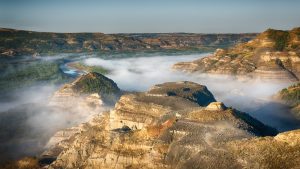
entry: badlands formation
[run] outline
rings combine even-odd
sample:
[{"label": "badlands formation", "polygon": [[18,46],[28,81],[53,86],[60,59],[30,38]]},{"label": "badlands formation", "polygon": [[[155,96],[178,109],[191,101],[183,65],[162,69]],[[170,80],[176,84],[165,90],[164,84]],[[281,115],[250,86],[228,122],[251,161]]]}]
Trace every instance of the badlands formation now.
[{"label": "badlands formation", "polygon": [[48,143],[48,149],[39,158],[40,165],[45,168],[55,169],[60,168],[129,168],[135,169],[140,168],[238,168],[266,168],[270,169],[277,168],[298,168],[300,163],[300,131],[296,130],[278,134],[276,130],[263,124],[247,114],[230,107],[226,107],[222,102],[217,102],[207,87],[193,82],[184,81],[182,82],[171,82],[155,85],[146,92],[130,93],[122,95],[113,110],[95,115],[91,120],[76,127],[59,131]]},{"label": "badlands formation", "polygon": [[262,33],[252,40],[237,45],[231,48],[225,49],[217,49],[213,55],[209,56],[190,62],[181,62],[174,65],[173,68],[179,70],[190,72],[212,73],[223,74],[228,74],[240,76],[260,77],[264,79],[275,79],[293,81],[298,81],[300,77],[300,28],[295,28],[289,31],[285,31],[269,29]]}]

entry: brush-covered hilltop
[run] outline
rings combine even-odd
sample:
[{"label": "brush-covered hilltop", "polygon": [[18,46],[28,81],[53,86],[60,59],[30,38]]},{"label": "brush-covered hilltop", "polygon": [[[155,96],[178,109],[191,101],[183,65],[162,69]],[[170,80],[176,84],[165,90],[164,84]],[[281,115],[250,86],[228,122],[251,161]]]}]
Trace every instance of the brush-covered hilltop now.
[{"label": "brush-covered hilltop", "polygon": [[292,110],[292,114],[293,112],[297,118],[300,119],[300,83],[298,83],[291,86],[280,91],[276,96],[276,97],[280,99],[286,104],[290,106]]},{"label": "brush-covered hilltop", "polygon": [[234,45],[236,43],[248,41],[255,37],[257,34],[204,34],[182,33],[157,33],[123,34],[84,33],[59,33],[37,32],[0,28],[0,56],[19,56],[28,55],[33,56],[46,54],[47,55],[65,53],[92,52],[123,51],[146,51],[169,50],[212,50],[218,48],[222,48]]},{"label": "brush-covered hilltop", "polygon": [[269,29],[258,35],[254,40],[239,44],[231,48],[225,49],[217,49],[213,55],[190,62],[181,62],[174,65],[173,68],[189,72],[202,72],[211,73],[228,74],[241,75],[260,76],[267,78],[298,80],[300,77],[300,27],[287,31]]}]

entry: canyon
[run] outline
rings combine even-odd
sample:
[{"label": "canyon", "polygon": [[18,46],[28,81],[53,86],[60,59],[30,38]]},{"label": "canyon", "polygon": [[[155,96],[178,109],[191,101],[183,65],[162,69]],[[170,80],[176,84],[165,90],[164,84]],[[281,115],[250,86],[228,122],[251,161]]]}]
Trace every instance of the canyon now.
[{"label": "canyon", "polygon": [[[276,80],[290,84],[299,80],[299,27],[290,31],[268,30],[254,38],[255,34],[183,34],[179,33],[169,34],[111,34],[89,33],[69,34],[45,33],[0,29],[5,36],[3,43],[8,45],[1,48],[1,56],[10,59],[26,54],[34,58],[40,55],[59,52],[93,52],[171,50],[201,49],[210,50],[220,47],[212,55],[193,61],[174,64],[172,73],[167,71],[159,72],[177,77],[173,78],[161,76],[150,70],[164,66],[163,59],[150,63],[151,58],[131,58],[123,60],[105,60],[97,58],[87,58],[83,61],[79,59],[69,63],[60,62],[72,68],[80,68],[83,73],[76,78],[60,86],[44,104],[27,104],[0,114],[2,132],[0,150],[5,150],[13,154],[18,144],[31,145],[30,149],[35,150],[32,154],[26,154],[0,166],[4,168],[47,168],[51,169],[64,168],[178,168],[260,168],[268,169],[279,168],[299,168],[300,160],[300,129],[282,128],[278,130],[255,118],[248,111],[244,112],[224,103],[227,95],[222,97],[222,93],[237,94],[237,102],[243,102],[241,98],[247,98],[260,93],[254,85],[247,82],[246,78],[256,84],[252,79],[258,77],[265,80]],[[281,103],[288,106],[297,118],[299,117],[299,83],[280,91],[274,97]],[[243,78],[241,83],[230,83],[226,85],[225,74]],[[46,118],[40,116],[41,112],[47,117],[40,126],[41,130],[32,132],[33,126],[27,125]],[[206,74],[220,74],[223,78],[216,80],[208,76],[204,79],[197,79],[195,75]],[[254,90],[245,93],[241,90],[233,90],[235,84],[254,86],[245,89]],[[256,96],[257,100],[245,103],[260,106],[261,101],[268,103],[268,98]],[[147,81],[149,77],[159,79],[146,92],[143,88],[151,83]],[[140,86],[142,90],[130,90],[126,91],[122,88],[134,89],[130,83],[138,83],[134,87]],[[215,90],[216,86],[209,81],[224,83]],[[23,35],[30,46],[24,47],[25,40],[20,40]],[[14,128],[9,128],[11,120],[15,122]],[[227,45],[237,44],[230,48],[223,48]],[[57,45],[56,40],[61,40],[61,46]],[[8,46],[10,41],[17,46]],[[116,79],[121,88],[111,79]],[[55,66],[55,72],[62,70]],[[48,127],[52,130],[42,130]],[[15,41],[20,42],[20,47]],[[98,69],[98,73],[92,71]],[[133,74],[137,76],[127,76]]]},{"label": "canyon", "polygon": [[275,129],[267,126],[245,113],[225,105],[217,101],[207,87],[193,82],[182,81],[180,82],[168,82],[156,85],[145,92],[132,92],[122,95],[112,110],[96,114],[88,121],[77,126],[59,131],[51,138],[47,145],[48,149],[38,158],[40,167],[47,168],[164,168],[279,168],[283,165],[287,168],[299,168],[300,151],[300,131],[296,130],[280,133]]}]

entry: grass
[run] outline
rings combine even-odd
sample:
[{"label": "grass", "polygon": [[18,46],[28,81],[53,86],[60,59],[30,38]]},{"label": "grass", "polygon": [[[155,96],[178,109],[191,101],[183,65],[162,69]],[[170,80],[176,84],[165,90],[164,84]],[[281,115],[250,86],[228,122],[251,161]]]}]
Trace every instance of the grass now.
[{"label": "grass", "polygon": [[285,31],[281,31],[275,30],[270,29],[268,32],[269,33],[268,36],[271,40],[272,39],[275,43],[275,49],[279,51],[282,51],[287,47],[288,43],[288,42],[290,38],[289,32]]},{"label": "grass", "polygon": [[59,68],[59,67],[58,63],[50,62],[37,61],[37,62],[26,63],[10,64],[5,64],[1,65],[0,86],[1,92],[3,91],[7,91],[12,89],[16,89],[16,88],[29,86],[35,83],[40,82],[46,82],[54,84],[64,81],[66,78],[62,73]]},{"label": "grass", "polygon": [[297,84],[296,84],[282,90],[281,90],[280,94],[282,99],[285,100],[285,101],[293,106],[297,106],[295,105],[300,104],[300,83],[299,83]]},{"label": "grass", "polygon": [[86,65],[81,62],[73,62],[68,64],[69,66],[79,70],[90,72],[94,72],[102,74],[108,74],[109,72],[109,70],[104,68],[100,66],[90,66]]}]

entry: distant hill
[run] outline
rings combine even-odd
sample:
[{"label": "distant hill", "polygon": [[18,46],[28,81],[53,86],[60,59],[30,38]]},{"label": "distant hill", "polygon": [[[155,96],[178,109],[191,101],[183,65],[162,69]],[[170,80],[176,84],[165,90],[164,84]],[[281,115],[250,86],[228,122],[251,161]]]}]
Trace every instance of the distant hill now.
[{"label": "distant hill", "polygon": [[281,78],[299,80],[300,74],[300,28],[295,28],[289,31],[269,29],[262,33],[252,40],[244,43],[238,44],[231,48],[225,49],[218,49],[213,55],[190,62],[183,62],[175,64],[173,68],[192,72],[202,72],[228,74],[243,75],[247,74],[253,76],[259,75],[268,78],[283,79]]},{"label": "distant hill", "polygon": [[36,55],[64,53],[87,52],[125,51],[135,51],[170,50],[196,50],[198,49],[213,50],[217,48],[222,48],[230,46],[240,42],[245,42],[250,40],[256,36],[256,34],[204,34],[182,33],[162,33],[118,34],[88,33],[59,33],[37,32],[0,28],[0,56],[14,56],[29,55],[36,56]]}]

